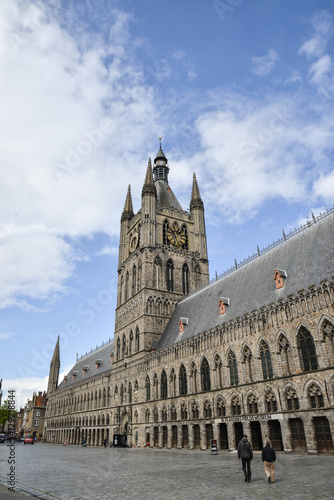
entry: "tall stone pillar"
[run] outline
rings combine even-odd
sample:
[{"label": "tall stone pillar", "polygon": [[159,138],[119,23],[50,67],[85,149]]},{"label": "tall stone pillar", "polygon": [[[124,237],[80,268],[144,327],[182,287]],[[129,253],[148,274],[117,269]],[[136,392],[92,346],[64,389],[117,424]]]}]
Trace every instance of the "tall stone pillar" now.
[{"label": "tall stone pillar", "polygon": [[232,422],[227,422],[227,426],[228,442],[228,447],[229,451],[233,451],[237,449],[237,447],[235,441],[235,436],[234,423]]}]

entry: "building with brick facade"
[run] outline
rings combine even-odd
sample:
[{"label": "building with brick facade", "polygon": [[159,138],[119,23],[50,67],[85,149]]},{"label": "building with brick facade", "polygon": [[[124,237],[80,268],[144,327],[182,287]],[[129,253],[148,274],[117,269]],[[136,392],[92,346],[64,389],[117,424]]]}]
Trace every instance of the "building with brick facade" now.
[{"label": "building with brick facade", "polygon": [[58,386],[59,362],[59,341],[51,363],[45,433],[46,440],[79,444],[83,438],[89,445],[101,445],[105,437],[110,442],[115,434],[126,436],[128,445],[208,449],[212,438],[217,439],[220,450],[235,450],[243,433],[247,433],[256,451],[269,438],[277,451],[320,452],[333,453],[334,405],[334,244],[334,209],[322,214],[280,240],[210,282],[209,277],[204,208],[195,174],[194,174],[189,212],[183,210],[170,187],[168,162],[161,147],[152,165],[149,160],[142,192],[141,209],[134,214],[130,186],[121,219],[118,273],[118,289],[114,339],[79,360]]}]

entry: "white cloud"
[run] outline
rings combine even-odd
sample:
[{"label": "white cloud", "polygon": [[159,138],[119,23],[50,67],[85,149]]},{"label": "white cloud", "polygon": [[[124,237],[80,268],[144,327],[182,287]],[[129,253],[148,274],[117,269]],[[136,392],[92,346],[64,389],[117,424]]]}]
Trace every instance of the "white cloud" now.
[{"label": "white cloud", "polygon": [[0,340],[7,340],[11,338],[15,335],[15,333],[3,332],[1,333],[0,334]]},{"label": "white cloud", "polygon": [[273,70],[278,59],[278,54],[271,48],[265,56],[259,57],[252,57],[252,63],[251,72],[258,76],[265,76],[269,74]]},{"label": "white cloud", "polygon": [[[47,3],[14,0],[2,2],[0,6],[0,73],[7,76],[0,81],[0,132],[1,136],[0,167],[3,179],[0,188],[1,211],[0,218],[1,259],[4,265],[1,277],[0,306],[16,305],[28,310],[32,300],[53,298],[56,293],[65,293],[67,281],[74,271],[76,262],[85,257],[78,254],[77,243],[81,237],[90,237],[98,231],[118,236],[119,213],[117,208],[124,203],[127,185],[123,172],[129,176],[136,171],[137,165],[148,160],[136,154],[157,129],[155,120],[159,119],[153,90],[144,83],[143,75],[136,65],[128,48],[129,32],[129,15],[116,11],[108,12],[110,29],[109,38],[106,44],[95,34],[81,33],[79,26],[71,34],[65,26],[76,19],[62,19],[59,12]],[[134,184],[141,187],[142,179],[135,178]]]},{"label": "white cloud", "polygon": [[321,197],[327,201],[329,207],[333,205],[334,181],[334,168],[332,168],[330,172],[321,175],[314,183],[313,187],[315,196]]}]

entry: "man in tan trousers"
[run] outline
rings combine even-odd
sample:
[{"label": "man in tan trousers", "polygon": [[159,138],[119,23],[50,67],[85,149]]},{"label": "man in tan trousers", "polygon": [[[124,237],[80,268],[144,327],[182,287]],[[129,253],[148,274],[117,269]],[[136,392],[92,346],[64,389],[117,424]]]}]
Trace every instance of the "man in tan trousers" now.
[{"label": "man in tan trousers", "polygon": [[265,446],[262,451],[262,460],[264,463],[264,467],[266,475],[268,479],[268,483],[274,483],[275,479],[275,466],[276,454],[272,447],[270,445],[270,441],[267,441]]}]

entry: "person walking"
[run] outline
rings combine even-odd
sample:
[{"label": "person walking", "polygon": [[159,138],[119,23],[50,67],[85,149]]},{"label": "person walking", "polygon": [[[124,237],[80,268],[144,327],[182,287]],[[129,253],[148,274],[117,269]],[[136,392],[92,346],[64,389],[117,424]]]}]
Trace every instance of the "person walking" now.
[{"label": "person walking", "polygon": [[245,433],[243,437],[240,441],[238,445],[238,459],[242,461],[242,469],[244,473],[245,478],[245,482],[251,483],[251,470],[250,463],[253,459],[253,452],[252,447],[250,443],[247,438],[248,437]]},{"label": "person walking", "polygon": [[107,446],[107,438],[104,438],[103,444],[105,449]]},{"label": "person walking", "polygon": [[268,483],[274,483],[275,479],[275,468],[276,454],[274,450],[270,445],[270,441],[268,440],[265,447],[263,448],[262,453],[262,460],[264,464],[264,468],[268,481]]}]

